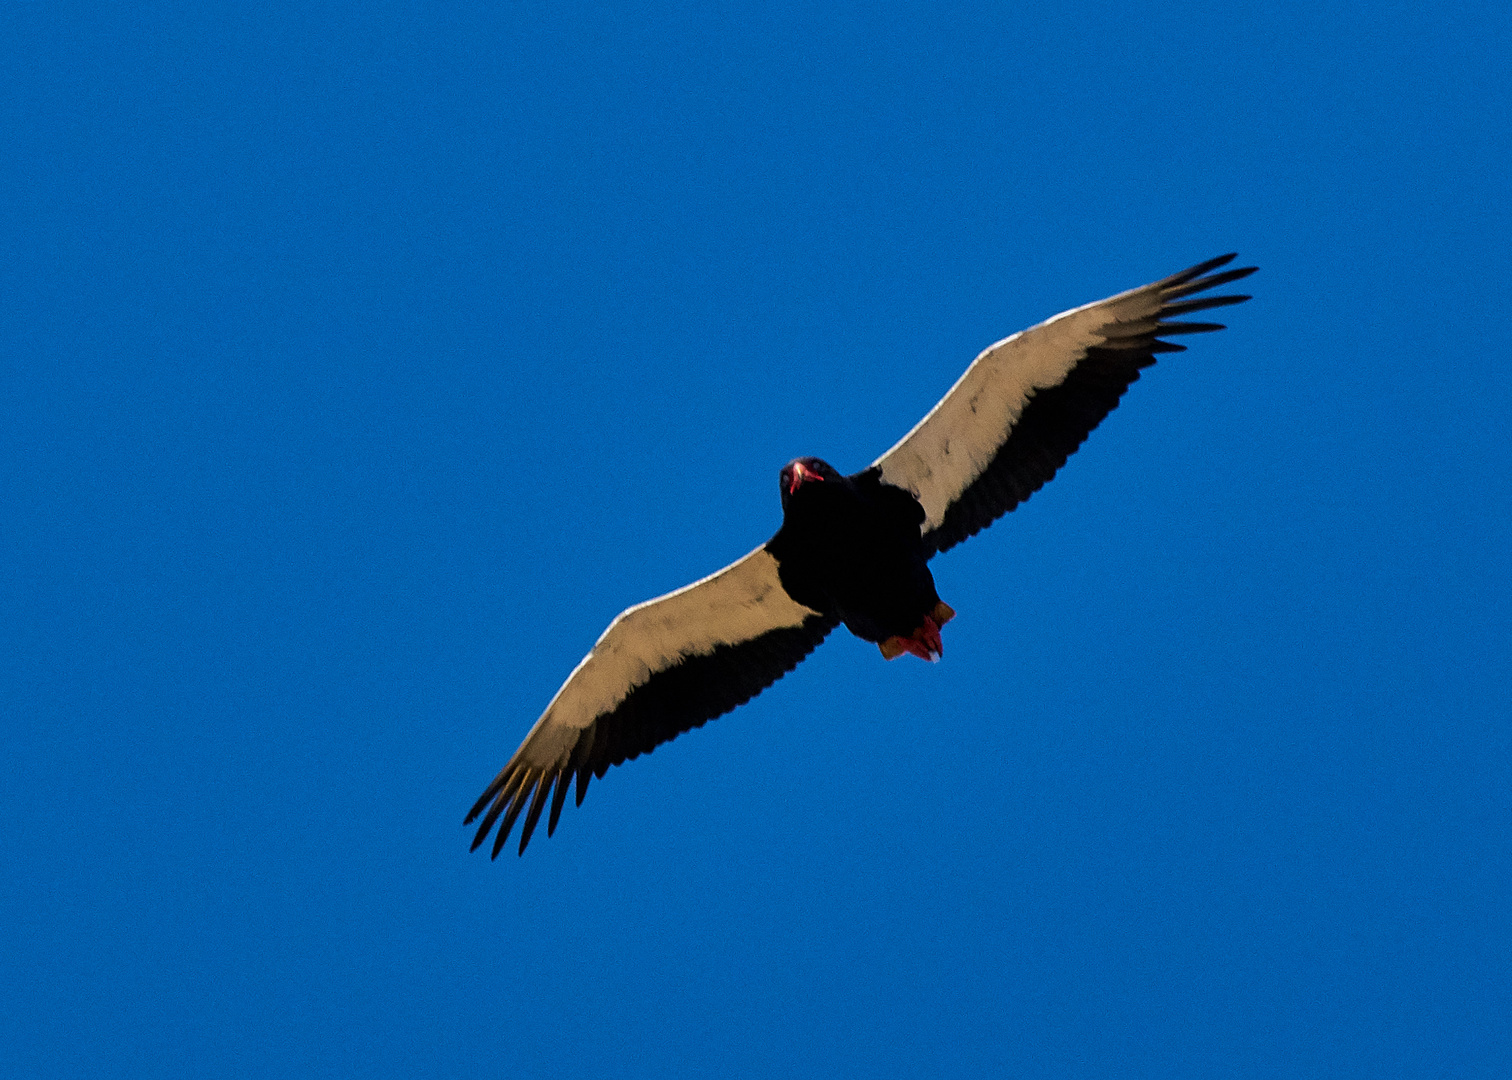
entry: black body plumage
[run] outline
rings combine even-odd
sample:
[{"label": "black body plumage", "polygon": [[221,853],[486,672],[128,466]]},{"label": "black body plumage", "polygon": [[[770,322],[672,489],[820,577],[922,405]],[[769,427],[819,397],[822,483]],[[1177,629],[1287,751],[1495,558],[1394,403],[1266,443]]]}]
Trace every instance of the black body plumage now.
[{"label": "black body plumage", "polygon": [[871,642],[912,634],[940,601],[927,563],[930,553],[919,531],[926,514],[912,493],[880,481],[874,468],[845,477],[819,458],[797,459],[823,480],[803,483],[789,493],[790,464],[780,476],[784,523],[765,548],[777,559],[782,587],[794,600],[816,610],[833,614],[855,635]]}]

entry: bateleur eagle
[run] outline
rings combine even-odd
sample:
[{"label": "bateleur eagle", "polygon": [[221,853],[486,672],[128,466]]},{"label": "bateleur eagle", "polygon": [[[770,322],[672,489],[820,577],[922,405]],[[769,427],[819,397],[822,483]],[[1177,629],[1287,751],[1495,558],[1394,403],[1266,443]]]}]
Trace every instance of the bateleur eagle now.
[{"label": "bateleur eagle", "polygon": [[1224,329],[1217,323],[1169,321],[1179,316],[1245,301],[1248,295],[1196,295],[1249,275],[1255,268],[1219,270],[1236,257],[1230,253],[1159,281],[1069,311],[987,347],[929,413],[900,441],[865,469],[845,477],[820,458],[797,458],[779,472],[783,525],[766,543],[716,574],[620,613],[567,679],[512,757],[474,805],[465,823],[481,818],[472,846],[476,850],[497,827],[491,853],[496,857],[523,813],[519,850],[523,853],[550,798],[548,836],[554,831],[570,785],[580,805],[590,779],[746,702],[795,667],[840,623],[892,659],[907,652],[932,661],[944,651],[939,629],[955,614],[937,595],[928,562],[1019,505],[1052,477],[1158,354],[1185,349],[1161,338]]}]

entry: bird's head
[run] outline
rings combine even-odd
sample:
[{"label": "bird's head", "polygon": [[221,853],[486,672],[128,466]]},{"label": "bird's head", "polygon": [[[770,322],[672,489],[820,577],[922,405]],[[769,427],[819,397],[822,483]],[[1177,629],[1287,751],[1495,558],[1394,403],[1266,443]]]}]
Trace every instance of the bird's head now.
[{"label": "bird's head", "polygon": [[785,511],[791,499],[806,485],[828,482],[835,483],[842,479],[839,473],[827,463],[816,457],[797,458],[783,467],[779,475],[782,505]]}]

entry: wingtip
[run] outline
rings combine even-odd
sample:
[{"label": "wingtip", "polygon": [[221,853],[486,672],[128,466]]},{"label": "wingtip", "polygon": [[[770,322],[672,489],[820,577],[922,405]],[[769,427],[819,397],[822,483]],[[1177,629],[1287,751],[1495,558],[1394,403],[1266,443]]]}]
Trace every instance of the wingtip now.
[{"label": "wingtip", "polygon": [[1199,287],[1203,290],[1213,288],[1221,284],[1228,284],[1248,277],[1259,270],[1257,266],[1237,268],[1210,275],[1193,282],[1193,287]]},{"label": "wingtip", "polygon": [[495,858],[506,843],[516,821],[532,791],[537,778],[534,774],[527,772],[515,792],[497,832],[492,854]]},{"label": "wingtip", "polygon": [[464,826],[469,825],[483,813],[496,798],[512,778],[511,763],[504,768],[491,782],[469,811],[464,821]]},{"label": "wingtip", "polygon": [[490,785],[489,789],[481,796],[467,814],[463,822],[464,826],[471,825],[479,816],[488,805],[496,791],[495,785]]},{"label": "wingtip", "polygon": [[[1228,270],[1195,279],[1185,279],[1161,283],[1160,291],[1163,302],[1169,304],[1184,297],[1195,295],[1244,278],[1257,271],[1259,267],[1247,267],[1233,270]],[[1227,302],[1226,298],[1208,298]],[[1214,306],[1211,302],[1206,306]]]},{"label": "wingtip", "polygon": [[538,782],[527,813],[521,827],[519,854],[523,853],[531,838],[540,818],[553,784],[555,777],[549,772]]},{"label": "wingtip", "polygon": [[1215,273],[1238,257],[1236,253],[1229,253],[1192,266],[1157,283],[1158,287],[1168,300],[1208,290],[1219,285],[1243,279],[1258,271],[1258,265],[1230,269]]},{"label": "wingtip", "polygon": [[572,774],[570,770],[565,770],[558,776],[551,804],[547,827],[547,834],[548,838],[552,837],[558,824],[568,788],[572,780]]},{"label": "wingtip", "polygon": [[1237,258],[1237,252],[1231,252],[1202,262],[1172,275],[1160,282],[1161,286],[1168,288],[1180,285],[1211,272],[1216,269],[1223,266]]},{"label": "wingtip", "polygon": [[1158,324],[1155,332],[1158,337],[1173,336],[1221,331],[1227,328],[1226,324],[1222,324],[1211,322],[1163,322]]}]

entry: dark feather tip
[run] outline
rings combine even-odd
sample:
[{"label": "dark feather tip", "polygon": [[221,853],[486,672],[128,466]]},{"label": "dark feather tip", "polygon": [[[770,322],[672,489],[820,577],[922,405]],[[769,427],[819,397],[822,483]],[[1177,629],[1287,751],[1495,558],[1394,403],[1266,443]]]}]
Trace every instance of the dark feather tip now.
[{"label": "dark feather tip", "polygon": [[1163,323],[1158,326],[1156,333],[1161,336],[1191,334],[1219,331],[1226,328],[1225,324],[1209,323],[1177,323]]},{"label": "dark feather tip", "polygon": [[1180,285],[1206,274],[1232,261],[1237,257],[1237,253],[1228,253],[1198,264],[1169,277],[1161,284],[1168,288]]}]

